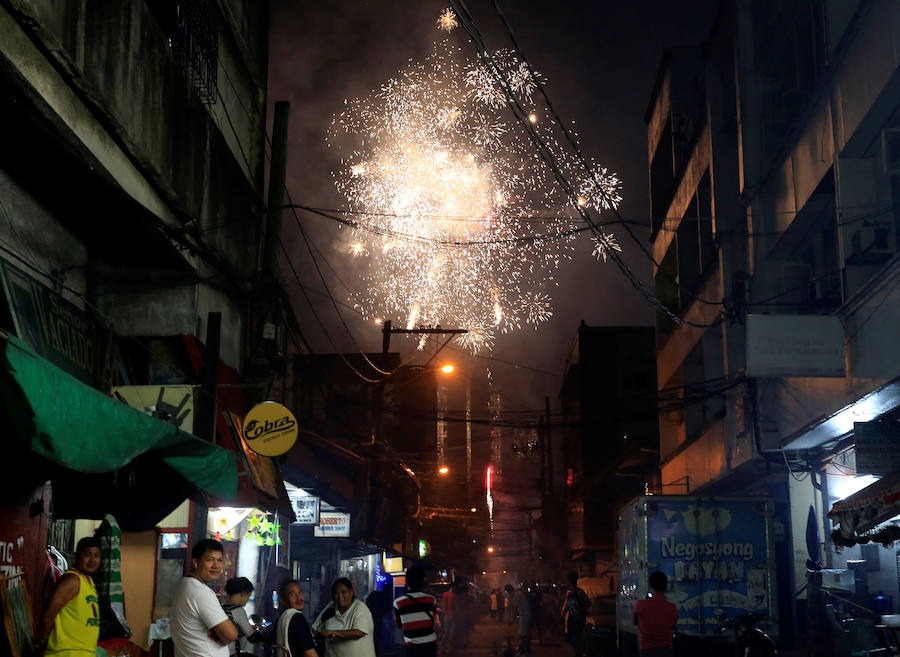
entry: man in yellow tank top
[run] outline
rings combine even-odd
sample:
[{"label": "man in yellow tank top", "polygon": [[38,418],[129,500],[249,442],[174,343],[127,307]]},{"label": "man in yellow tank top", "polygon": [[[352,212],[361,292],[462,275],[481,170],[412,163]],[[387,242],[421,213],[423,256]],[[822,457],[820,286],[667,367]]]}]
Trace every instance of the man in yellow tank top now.
[{"label": "man in yellow tank top", "polygon": [[94,537],[84,537],[77,544],[74,565],[64,573],[54,589],[40,624],[39,643],[46,643],[45,657],[84,657],[95,655],[100,627],[99,605],[97,592],[91,576],[98,570],[101,561],[100,540]]}]

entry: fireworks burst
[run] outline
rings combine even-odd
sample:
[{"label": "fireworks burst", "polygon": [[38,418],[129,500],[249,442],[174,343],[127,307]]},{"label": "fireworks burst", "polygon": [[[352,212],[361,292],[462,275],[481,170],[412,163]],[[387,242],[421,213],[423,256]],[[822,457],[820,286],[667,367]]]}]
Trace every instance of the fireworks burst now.
[{"label": "fireworks burst", "polygon": [[[560,259],[572,257],[574,239],[572,219],[560,216],[574,204],[560,191],[549,168],[530,143],[525,128],[507,113],[506,88],[533,117],[547,115],[531,102],[540,77],[508,50],[492,53],[490,60],[505,84],[499,84],[485,61],[466,61],[460,50],[444,43],[422,62],[412,63],[365,98],[347,102],[345,110],[334,118],[328,139],[341,153],[341,168],[333,173],[337,187],[358,217],[350,236],[348,252],[367,262],[366,292],[353,301],[369,317],[402,317],[409,327],[428,324],[469,329],[459,342],[472,352],[491,348],[497,335],[542,323],[552,316],[551,298],[542,291],[555,284],[554,273]],[[566,176],[575,183],[583,205],[595,210],[614,208],[620,202],[618,177],[599,166],[588,174],[556,141],[554,121],[533,119],[532,126],[551,151]],[[619,247],[610,235],[603,238],[603,249]],[[457,19],[445,11],[438,23]],[[605,255],[598,240],[594,254]]]},{"label": "fireworks burst", "polygon": [[592,253],[598,260],[602,259],[603,262],[607,262],[611,250],[622,252],[622,248],[618,243],[614,235],[605,233],[598,236],[593,237],[594,245]]},{"label": "fireworks burst", "polygon": [[448,32],[448,33],[458,26],[458,22],[456,14],[451,9],[447,8],[440,15],[437,21],[438,28]]}]

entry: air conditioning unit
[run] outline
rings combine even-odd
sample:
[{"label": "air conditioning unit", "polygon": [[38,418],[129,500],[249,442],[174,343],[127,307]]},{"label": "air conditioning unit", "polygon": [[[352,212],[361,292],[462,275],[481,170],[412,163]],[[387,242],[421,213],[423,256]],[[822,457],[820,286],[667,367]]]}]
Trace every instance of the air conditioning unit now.
[{"label": "air conditioning unit", "polygon": [[882,159],[883,171],[890,175],[900,175],[900,128],[883,128],[881,132]]},{"label": "air conditioning unit", "polygon": [[851,257],[849,261],[855,264],[863,264],[879,262],[888,258],[894,251],[891,226],[887,225],[874,225],[868,226],[864,225],[851,237]]}]

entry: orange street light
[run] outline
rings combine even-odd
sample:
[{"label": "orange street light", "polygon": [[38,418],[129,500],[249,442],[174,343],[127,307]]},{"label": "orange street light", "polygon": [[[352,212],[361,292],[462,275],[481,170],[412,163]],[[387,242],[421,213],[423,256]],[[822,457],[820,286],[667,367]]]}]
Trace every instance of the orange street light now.
[{"label": "orange street light", "polygon": [[455,366],[451,364],[446,364],[440,368],[440,371],[444,373],[445,374],[450,374],[454,372],[455,368]]},{"label": "orange street light", "polygon": [[450,470],[448,466],[444,465],[445,466],[440,466],[438,469],[439,474],[443,475],[447,475],[448,474]]},{"label": "orange street light", "polygon": [[492,546],[488,546],[487,550],[489,553],[493,553],[495,550],[496,549]]}]

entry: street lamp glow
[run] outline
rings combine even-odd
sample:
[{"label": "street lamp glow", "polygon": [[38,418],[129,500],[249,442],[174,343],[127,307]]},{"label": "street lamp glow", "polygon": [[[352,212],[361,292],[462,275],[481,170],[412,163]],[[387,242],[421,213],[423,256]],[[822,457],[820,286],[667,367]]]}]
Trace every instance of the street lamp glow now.
[{"label": "street lamp glow", "polygon": [[449,467],[445,465],[444,466],[440,466],[438,470],[439,474],[443,475],[447,475],[449,472]]},{"label": "street lamp glow", "polygon": [[487,549],[487,550],[489,553],[493,553],[495,550],[496,549],[492,546],[489,546]]},{"label": "street lamp glow", "polygon": [[477,508],[476,507],[472,507],[470,510],[470,512],[474,513],[477,512]]},{"label": "street lamp glow", "polygon": [[440,371],[446,374],[448,374],[452,373],[455,369],[454,365],[450,364],[448,364],[441,367]]}]

